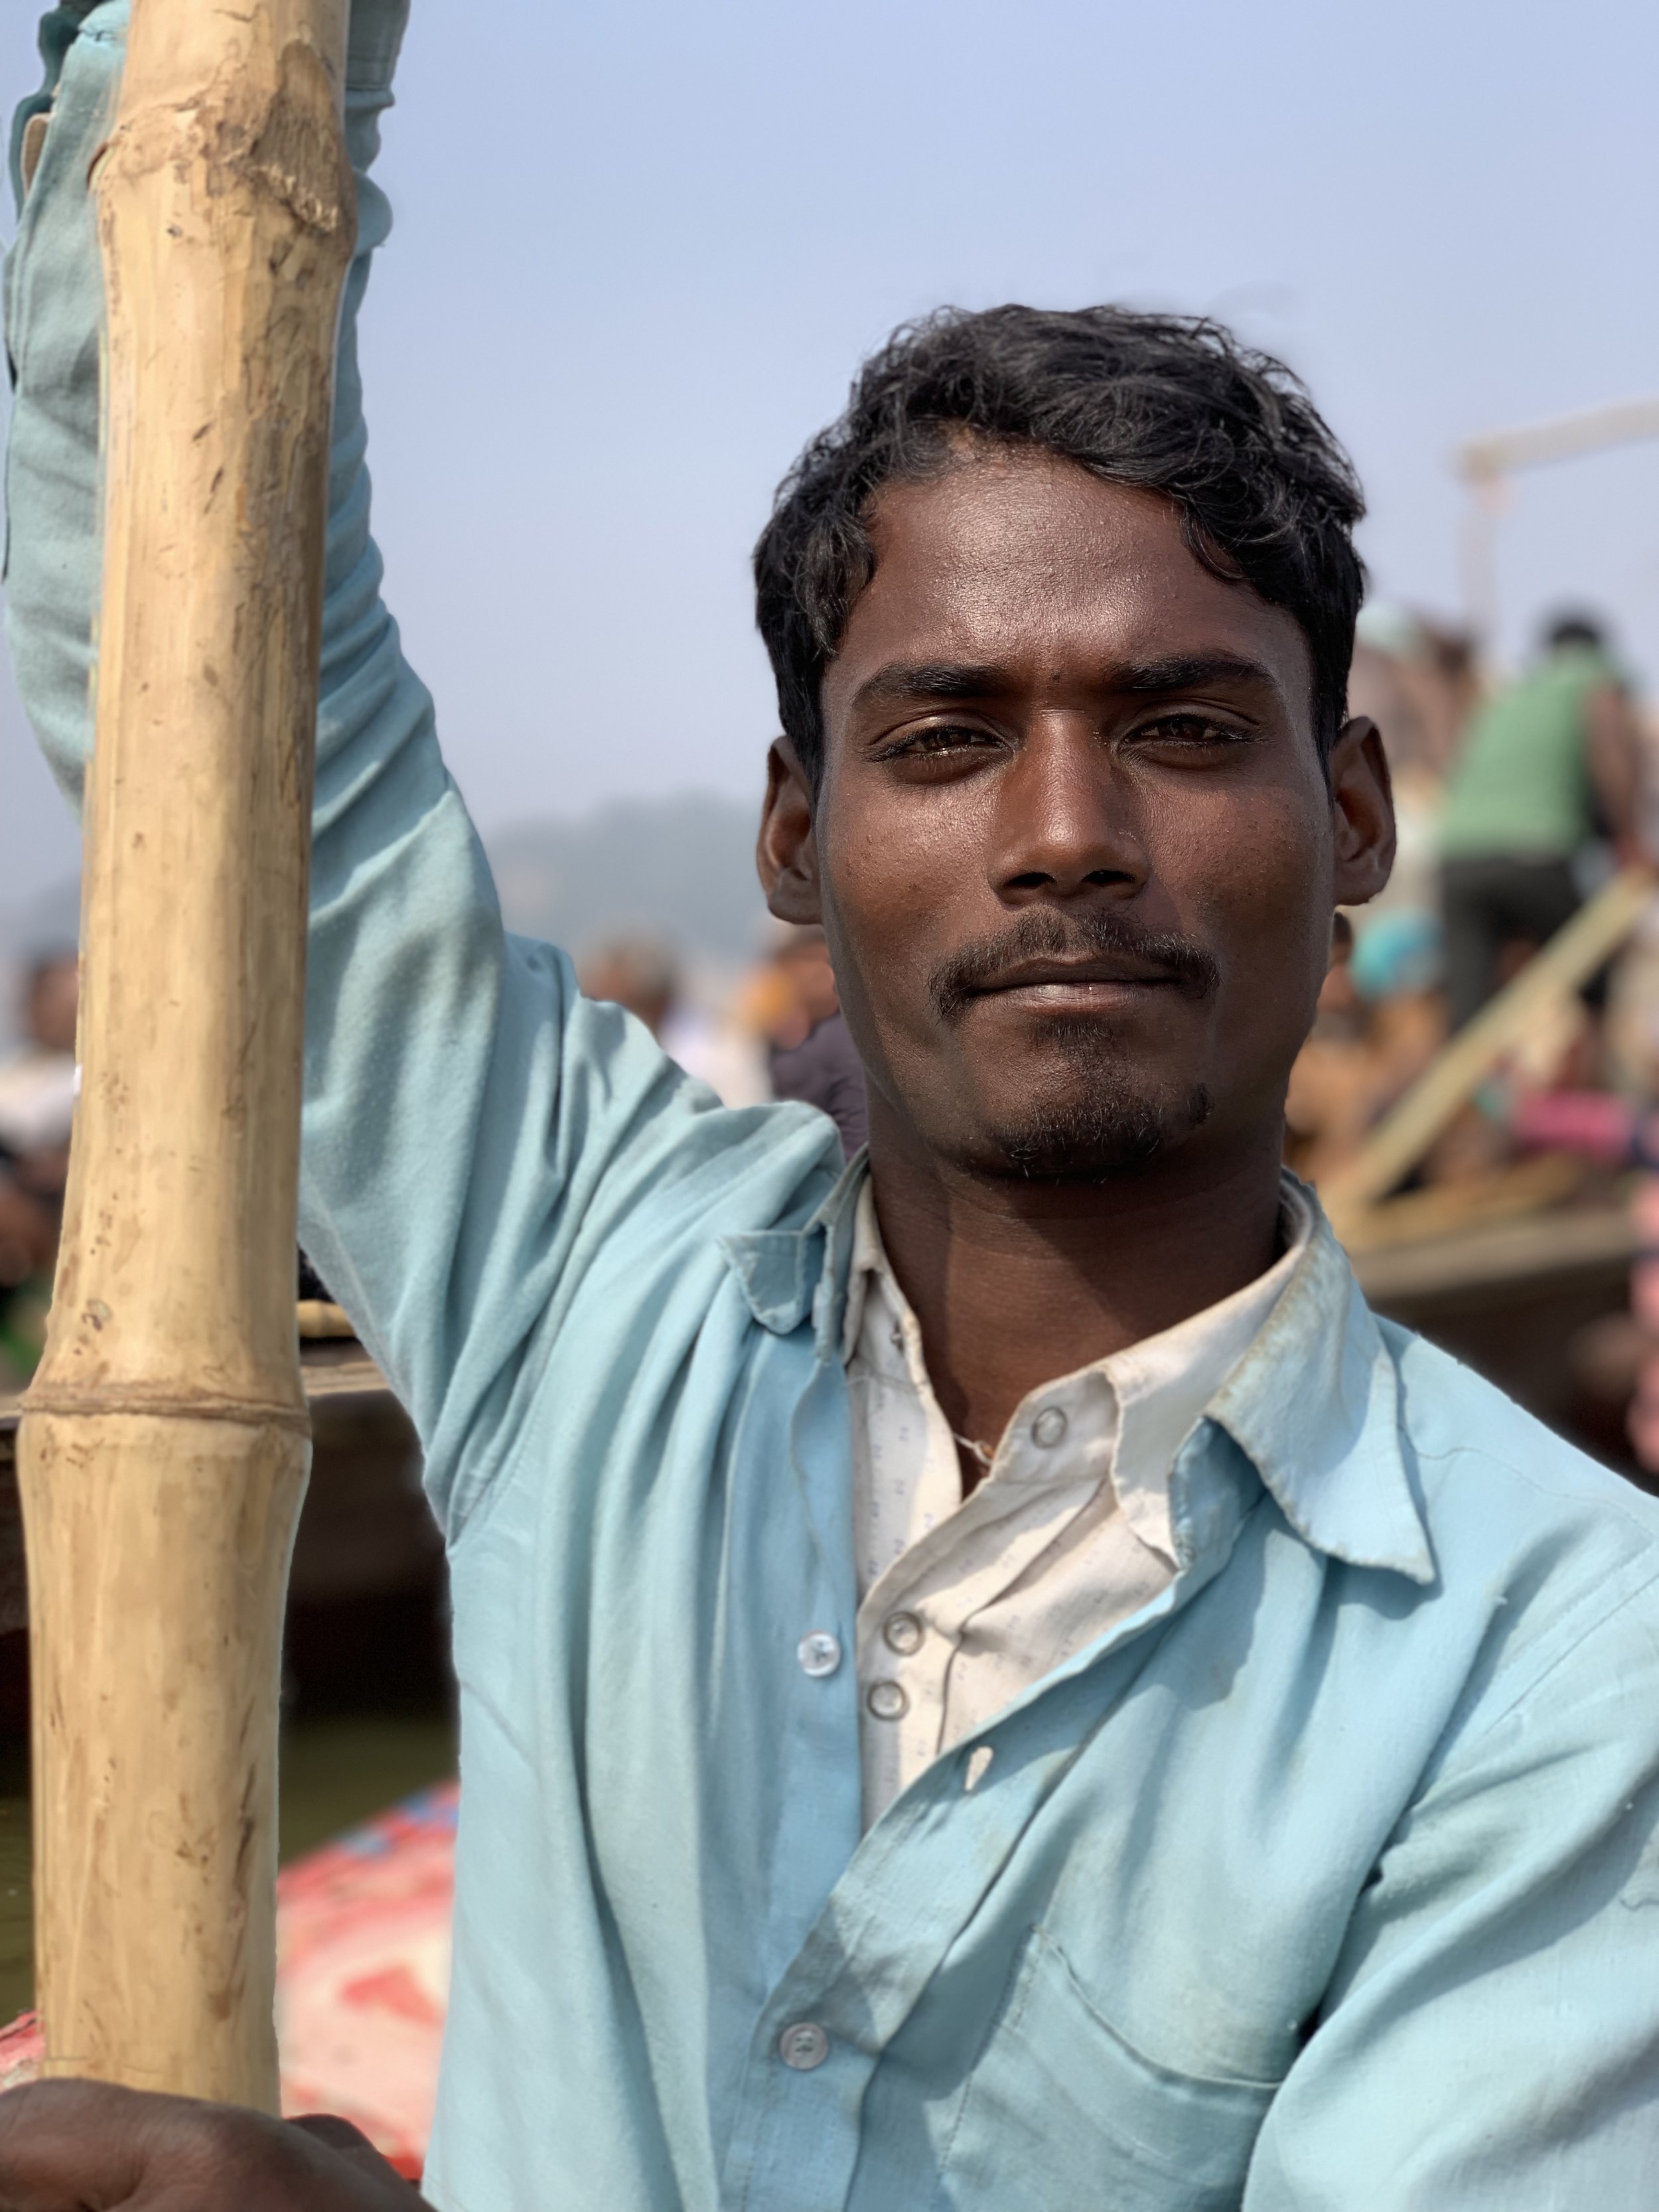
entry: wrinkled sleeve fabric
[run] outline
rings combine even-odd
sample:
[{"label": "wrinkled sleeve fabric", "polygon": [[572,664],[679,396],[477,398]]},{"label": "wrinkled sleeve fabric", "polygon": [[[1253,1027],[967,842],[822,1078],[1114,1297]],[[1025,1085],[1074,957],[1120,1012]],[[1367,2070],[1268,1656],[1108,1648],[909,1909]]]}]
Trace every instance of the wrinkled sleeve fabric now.
[{"label": "wrinkled sleeve fabric", "polygon": [[1567,1647],[1503,1709],[1449,1747],[1381,1858],[1357,1911],[1316,2030],[1275,2100],[1256,2146],[1243,2212],[1570,2212],[1659,2203],[1659,1652],[1650,1583],[1595,1624],[1565,1623]]},{"label": "wrinkled sleeve fabric", "polygon": [[[580,1240],[603,1234],[608,1219],[723,1163],[735,1175],[760,1141],[759,1115],[727,1115],[620,1011],[581,999],[562,954],[506,935],[482,848],[441,757],[430,696],[406,662],[380,592],[382,564],[372,537],[356,325],[374,253],[391,228],[387,200],[368,176],[406,17],[408,0],[357,0],[352,21],[346,122],[358,181],[359,240],[343,310],[333,440],[315,804],[301,1231],[307,1250],[411,1411],[426,1449],[428,1487],[453,1534],[501,1455],[524,1365],[556,1320]],[[127,9],[115,0],[75,21],[56,10],[44,34],[52,116],[7,270],[8,333],[15,394],[8,461],[9,641],[26,707],[61,785],[78,800],[87,749],[98,574],[97,435],[100,278],[87,169],[114,112]]]}]

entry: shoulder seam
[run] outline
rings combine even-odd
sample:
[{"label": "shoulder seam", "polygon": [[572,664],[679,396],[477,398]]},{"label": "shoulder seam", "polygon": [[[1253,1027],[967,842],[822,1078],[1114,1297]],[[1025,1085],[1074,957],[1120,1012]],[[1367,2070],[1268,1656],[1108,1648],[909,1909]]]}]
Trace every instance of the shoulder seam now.
[{"label": "shoulder seam", "polygon": [[[1659,1585],[1659,1565],[1577,1634],[1497,1712],[1491,1717],[1477,1735],[1467,1739],[1471,1748],[1483,1742],[1521,1707],[1534,1698],[1564,1665],[1606,1629],[1609,1628],[1631,1605]],[[1582,1606],[1566,1617],[1568,1621],[1575,1620]]]},{"label": "shoulder seam", "polygon": [[[1458,1443],[1441,1450],[1421,1449],[1413,1439],[1413,1451],[1419,1463],[1441,1464],[1460,1459],[1476,1459],[1510,1474],[1539,1496],[1565,1498],[1572,1495],[1542,1484],[1531,1471],[1482,1446]],[[1562,1439],[1557,1439],[1577,1462],[1632,1491],[1635,1497],[1644,1498],[1659,1513],[1659,1499],[1655,1499],[1619,1474]],[[1641,1530],[1651,1542],[1659,1542],[1659,1528],[1648,1529],[1642,1518],[1617,1494],[1595,1503]]]}]

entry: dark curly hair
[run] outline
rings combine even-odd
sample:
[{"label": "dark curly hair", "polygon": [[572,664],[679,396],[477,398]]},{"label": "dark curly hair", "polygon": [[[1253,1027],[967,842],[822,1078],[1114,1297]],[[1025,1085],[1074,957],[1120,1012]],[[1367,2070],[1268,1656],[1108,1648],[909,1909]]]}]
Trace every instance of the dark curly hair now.
[{"label": "dark curly hair", "polygon": [[1186,544],[1214,574],[1246,584],[1292,616],[1305,635],[1313,664],[1313,722],[1322,757],[1342,725],[1364,570],[1351,539],[1364,504],[1354,469],[1297,377],[1276,359],[1246,348],[1214,321],[1103,306],[1055,312],[1012,304],[978,313],[946,308],[899,330],[860,371],[842,417],[811,441],[783,481],[754,556],[759,628],[775,674],[782,722],[816,789],[824,766],[820,682],[875,562],[866,525],[873,496],[889,482],[922,480],[951,465],[964,438],[1036,447],[1076,462],[1107,481],[1164,493],[1177,507]]}]

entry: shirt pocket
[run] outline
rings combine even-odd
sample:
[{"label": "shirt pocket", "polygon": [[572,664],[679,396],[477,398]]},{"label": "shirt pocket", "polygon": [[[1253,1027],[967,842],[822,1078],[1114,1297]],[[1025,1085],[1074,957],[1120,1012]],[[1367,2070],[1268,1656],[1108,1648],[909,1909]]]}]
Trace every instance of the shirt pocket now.
[{"label": "shirt pocket", "polygon": [[1095,2010],[1058,1945],[1038,1926],[1027,1941],[1004,2006],[969,2079],[957,2122],[945,2148],[935,2212],[977,2212],[1018,2204],[1042,2207],[1042,2212],[1237,2212],[1256,2136],[1278,2084],[1193,2077],[1159,2065],[1133,2047]]}]

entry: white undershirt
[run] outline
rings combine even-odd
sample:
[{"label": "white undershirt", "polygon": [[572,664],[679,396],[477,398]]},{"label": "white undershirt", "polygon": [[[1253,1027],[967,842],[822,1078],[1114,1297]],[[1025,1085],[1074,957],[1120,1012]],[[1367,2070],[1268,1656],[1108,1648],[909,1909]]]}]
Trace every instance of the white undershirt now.
[{"label": "white undershirt", "polygon": [[856,1632],[865,1826],[934,1758],[984,1725],[1030,1686],[1157,1596],[1176,1572],[1168,1480],[1181,1447],[1271,1312],[1310,1239],[1311,1210],[1287,1182],[1281,1218],[1282,1257],[1256,1281],[1176,1327],[1032,1391],[1015,1411],[983,1480],[964,1500],[957,1446],[927,1374],[919,1325],[888,1264],[867,1180],[860,1198],[843,1348],[853,1406],[854,1545],[860,1603]]}]

